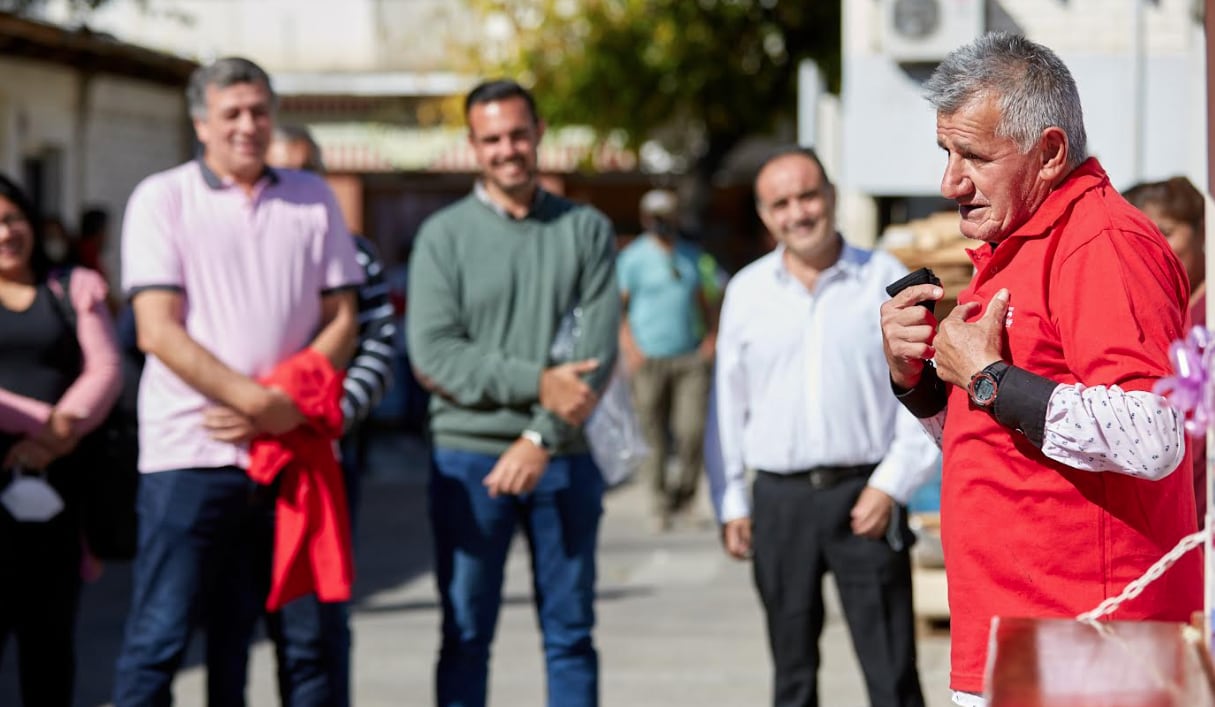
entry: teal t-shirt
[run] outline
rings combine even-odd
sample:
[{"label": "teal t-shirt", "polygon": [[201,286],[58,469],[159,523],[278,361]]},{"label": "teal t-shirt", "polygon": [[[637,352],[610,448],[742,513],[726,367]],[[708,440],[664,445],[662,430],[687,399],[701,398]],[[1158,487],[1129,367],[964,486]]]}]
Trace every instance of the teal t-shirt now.
[{"label": "teal t-shirt", "polygon": [[677,241],[671,251],[664,249],[654,237],[643,234],[621,252],[617,262],[617,278],[621,291],[628,295],[628,320],[633,337],[644,355],[655,358],[682,355],[695,349],[700,342],[702,327],[700,323],[701,315],[697,298],[701,283],[699,265],[702,249],[684,241]]}]

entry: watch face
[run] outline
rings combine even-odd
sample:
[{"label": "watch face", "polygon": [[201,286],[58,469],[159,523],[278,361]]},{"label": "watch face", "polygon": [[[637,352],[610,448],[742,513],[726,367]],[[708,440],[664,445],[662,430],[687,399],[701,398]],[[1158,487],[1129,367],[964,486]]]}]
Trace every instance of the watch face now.
[{"label": "watch face", "polygon": [[996,385],[994,379],[989,375],[980,375],[974,380],[971,393],[972,398],[978,405],[987,405],[994,399],[996,391]]}]

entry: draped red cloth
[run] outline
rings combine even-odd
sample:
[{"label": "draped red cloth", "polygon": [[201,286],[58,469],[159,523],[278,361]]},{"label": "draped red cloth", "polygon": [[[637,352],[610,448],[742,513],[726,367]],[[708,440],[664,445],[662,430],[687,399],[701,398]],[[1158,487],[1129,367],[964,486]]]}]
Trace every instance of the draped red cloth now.
[{"label": "draped red cloth", "polygon": [[350,526],[344,481],[333,443],[342,435],[343,419],[340,403],[344,373],[336,371],[326,357],[310,348],[288,358],[260,381],[263,385],[280,389],[290,397],[306,418],[305,423],[284,435],[256,437],[251,445],[248,475],[260,484],[269,484],[278,479],[271,586],[265,603],[268,610],[275,611],[295,598],[313,593],[324,603],[349,600],[353,581],[353,563]]}]

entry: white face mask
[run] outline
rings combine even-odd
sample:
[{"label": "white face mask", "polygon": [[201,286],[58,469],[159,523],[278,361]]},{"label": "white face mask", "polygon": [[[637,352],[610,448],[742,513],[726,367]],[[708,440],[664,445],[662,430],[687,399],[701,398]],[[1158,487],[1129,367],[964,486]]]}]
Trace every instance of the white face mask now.
[{"label": "white face mask", "polygon": [[64,509],[64,503],[59,494],[41,477],[24,475],[19,472],[14,472],[13,480],[0,495],[0,504],[19,522],[45,522],[51,520]]}]

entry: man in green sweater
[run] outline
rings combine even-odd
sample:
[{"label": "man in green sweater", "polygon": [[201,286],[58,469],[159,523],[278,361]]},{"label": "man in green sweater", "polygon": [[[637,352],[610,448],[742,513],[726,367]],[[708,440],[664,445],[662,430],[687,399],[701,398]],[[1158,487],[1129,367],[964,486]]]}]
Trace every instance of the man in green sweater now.
[{"label": "man in green sweater", "polygon": [[[544,130],[531,95],[512,80],[482,83],[467,96],[465,107],[470,142],[482,174],[471,194],[428,219],[419,232],[410,267],[408,347],[419,380],[432,391],[431,426],[434,442],[430,497],[437,580],[443,607],[442,641],[436,672],[437,705],[475,707],[486,704],[489,651],[499,612],[505,560],[517,525],[525,531],[532,554],[533,582],[547,665],[548,704],[553,707],[590,707],[598,704],[598,660],[593,640],[596,546],[604,485],[581,432],[612,370],[619,316],[613,266],[613,229],[602,213],[542,190],[538,184],[537,147]],[[560,331],[571,353],[554,362],[551,351]]]}]

